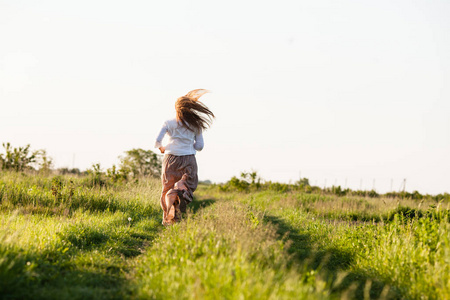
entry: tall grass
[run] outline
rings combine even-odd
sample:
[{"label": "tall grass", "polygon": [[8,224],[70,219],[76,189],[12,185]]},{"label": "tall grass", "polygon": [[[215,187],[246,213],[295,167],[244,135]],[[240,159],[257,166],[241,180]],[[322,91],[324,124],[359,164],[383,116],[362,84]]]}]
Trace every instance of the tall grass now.
[{"label": "tall grass", "polygon": [[404,294],[416,299],[450,299],[450,225],[447,220],[434,221],[427,218],[409,220],[405,221],[397,217],[393,222],[386,224],[378,230],[372,238],[358,245],[358,257],[355,265],[364,270],[368,274],[378,274],[387,281],[399,287]]},{"label": "tall grass", "polygon": [[181,223],[165,228],[161,224],[161,211],[159,207],[160,182],[150,178],[128,183],[104,182],[99,186],[89,177],[52,177],[2,172],[0,176],[0,296],[9,299],[144,299],[155,298],[210,299],[450,299],[450,226],[448,202],[437,203],[432,199],[413,200],[309,193],[302,191],[270,190],[239,193],[216,188],[200,187],[190,211]]},{"label": "tall grass", "polygon": [[158,182],[154,180],[143,181],[139,183],[115,185],[107,187],[88,187],[84,178],[62,177],[38,177],[17,173],[2,173],[0,178],[0,293],[4,299],[110,299],[127,297],[129,293],[126,274],[129,270],[130,261],[143,252],[146,246],[154,237],[161,226],[159,222],[160,215],[158,206],[159,190]]},{"label": "tall grass", "polygon": [[[267,219],[283,228],[294,242],[290,250],[302,260],[310,259],[315,255],[315,263],[309,264],[313,268],[321,263],[332,272],[337,270],[349,272],[349,279],[366,278],[359,281],[359,289],[355,295],[363,296],[365,282],[378,282],[378,288],[373,284],[370,291],[372,297],[379,297],[388,284],[391,290],[387,295],[394,298],[429,299],[450,299],[450,228],[447,205],[437,206],[432,203],[408,202],[404,201],[402,205],[409,205],[413,207],[401,206],[397,200],[396,205],[381,198],[377,204],[372,199],[339,197],[334,197],[305,194],[266,192],[257,193],[227,193],[222,195],[228,199],[233,199],[265,213]],[[350,209],[355,214],[360,214],[356,220],[344,217],[347,212],[339,211],[338,207]],[[220,198],[223,193],[208,189],[204,189],[200,192]],[[372,214],[372,218],[363,218],[366,213]],[[414,214],[406,214],[405,211],[412,211]],[[329,260],[323,264],[323,259]]]},{"label": "tall grass", "polygon": [[135,275],[136,297],[142,299],[175,298],[182,299],[328,299],[327,284],[313,273],[306,270],[286,267],[289,262],[285,241],[278,239],[275,228],[269,224],[262,224],[262,215],[241,204],[233,202],[222,202],[205,209],[183,222],[167,229],[139,261]]}]

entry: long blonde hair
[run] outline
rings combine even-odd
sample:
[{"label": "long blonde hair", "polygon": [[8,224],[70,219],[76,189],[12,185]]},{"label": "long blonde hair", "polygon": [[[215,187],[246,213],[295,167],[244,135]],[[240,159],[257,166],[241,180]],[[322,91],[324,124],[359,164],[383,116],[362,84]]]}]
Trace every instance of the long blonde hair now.
[{"label": "long blonde hair", "polygon": [[215,117],[208,107],[198,100],[201,96],[210,91],[201,89],[197,89],[191,91],[184,96],[178,98],[175,104],[176,114],[176,119],[182,123],[185,127],[195,132],[200,132],[205,129],[211,126],[212,121]]}]

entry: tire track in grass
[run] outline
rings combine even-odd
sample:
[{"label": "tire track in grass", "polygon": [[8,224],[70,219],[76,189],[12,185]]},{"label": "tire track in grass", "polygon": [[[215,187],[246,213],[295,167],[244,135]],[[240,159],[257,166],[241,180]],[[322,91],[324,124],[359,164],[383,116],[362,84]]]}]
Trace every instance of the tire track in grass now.
[{"label": "tire track in grass", "polygon": [[[297,227],[289,221],[289,217],[270,214],[266,214],[265,220],[277,226],[277,231],[280,236],[284,236],[291,241],[289,251],[293,265],[299,265],[312,271],[319,272],[323,278],[332,283],[331,294],[337,296],[346,296],[357,299],[403,299],[404,297],[395,287],[391,287],[381,280],[368,277],[362,272],[352,269],[352,264],[355,258],[353,252],[331,244],[325,245],[326,237],[320,236],[318,227],[315,228],[314,232],[310,232],[308,227],[314,227],[314,221],[309,224],[305,221],[302,228]],[[306,215],[300,216],[301,213],[296,217],[304,219]]]},{"label": "tire track in grass", "polygon": [[[351,246],[351,240],[362,236],[363,232],[358,230],[358,226],[350,225],[345,222],[339,222],[351,227],[342,227],[316,216],[310,214],[295,206],[294,203],[279,201],[272,203],[271,199],[264,199],[265,204],[257,203],[251,196],[250,199],[233,199],[247,204],[258,210],[264,209],[265,215],[264,221],[276,225],[278,236],[287,238],[291,243],[288,251],[291,256],[290,261],[293,266],[300,266],[312,272],[318,272],[330,285],[330,294],[336,297],[349,297],[359,299],[401,299],[405,297],[398,288],[389,285],[379,278],[368,277],[362,270],[353,267],[357,254]],[[340,235],[340,242],[330,239],[329,235]]]},{"label": "tire track in grass", "polygon": [[[223,191],[222,186],[200,186],[196,194],[239,202],[266,213],[265,221],[277,225],[279,235],[285,235],[292,243],[291,250],[292,262],[306,265],[311,271],[324,273],[331,282],[341,274],[346,275],[338,287],[333,287],[334,296],[345,295],[345,289],[351,287],[359,298],[376,298],[385,291],[387,298],[416,299],[447,299],[449,294],[448,281],[449,233],[450,232],[446,212],[441,213],[439,207],[430,207],[430,217],[421,218],[418,214],[412,219],[398,210],[383,210],[385,215],[391,216],[387,222],[353,222],[343,221],[339,214],[334,214],[335,219],[324,218],[308,209],[316,202],[330,202],[324,211],[332,211],[343,206],[347,198],[324,196],[326,201],[319,195],[307,194],[295,191],[284,193],[266,190],[239,192],[235,190]],[[358,211],[365,214],[365,210]]]},{"label": "tire track in grass", "polygon": [[134,273],[130,274],[134,287],[131,298],[142,299],[177,298],[183,299],[329,299],[326,287],[327,283],[314,273],[288,267],[289,261],[285,241],[279,238],[273,225],[262,223],[263,215],[238,202],[230,201],[216,201],[208,199],[194,202],[193,212],[180,223],[161,231],[158,237],[146,253],[135,260],[136,268]]},{"label": "tire track in grass", "polygon": [[[406,298],[397,287],[388,285],[382,279],[365,276],[364,270],[353,268],[356,252],[346,245],[342,248],[340,244],[332,243],[327,236],[333,232],[339,233],[333,225],[311,216],[307,213],[289,206],[284,207],[272,206],[267,199],[265,205],[255,203],[250,195],[250,201],[228,194],[223,197],[228,200],[245,204],[253,211],[263,216],[262,222],[272,225],[276,230],[278,241],[286,241],[287,270],[303,273],[307,272],[316,274],[327,282],[327,291],[331,298],[347,297],[359,299],[401,299]],[[343,236],[344,244],[349,237]],[[222,198],[220,194],[215,193],[215,197]],[[205,191],[201,191],[200,195],[205,196]],[[358,238],[354,236],[349,238]]]}]

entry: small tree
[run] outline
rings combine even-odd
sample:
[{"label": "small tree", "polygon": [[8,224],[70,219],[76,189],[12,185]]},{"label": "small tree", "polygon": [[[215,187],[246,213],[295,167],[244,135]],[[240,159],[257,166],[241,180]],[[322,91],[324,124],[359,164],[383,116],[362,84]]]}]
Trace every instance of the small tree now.
[{"label": "small tree", "polygon": [[241,172],[241,179],[248,182],[251,186],[254,186],[259,189],[261,186],[261,178],[256,171],[253,171],[249,172]]},{"label": "small tree", "polygon": [[160,156],[150,150],[146,150],[139,148],[125,151],[125,157],[120,157],[121,161],[119,171],[126,174],[130,174],[134,177],[149,176],[158,177],[161,173],[162,162]]},{"label": "small tree", "polygon": [[126,181],[128,176],[128,171],[125,169],[117,169],[116,165],[113,165],[111,168],[107,169],[107,173],[106,176],[113,182],[122,181]]},{"label": "small tree", "polygon": [[105,182],[102,178],[102,173],[103,175],[102,169],[100,163],[95,163],[97,164],[92,164],[92,165],[91,169],[88,170],[88,174],[90,175],[92,180],[92,184],[95,186],[102,186],[106,183]]},{"label": "small tree", "polygon": [[302,186],[310,186],[309,179],[307,178],[302,178],[296,182],[297,185]]},{"label": "small tree", "polygon": [[42,149],[37,151],[36,152],[36,160],[35,164],[38,171],[42,173],[47,174],[51,171],[53,164],[53,158],[49,157],[46,151],[47,150]]},{"label": "small tree", "polygon": [[5,150],[5,154],[0,154],[0,168],[6,170],[23,171],[31,168],[31,164],[35,162],[37,153],[36,151],[30,153],[30,144],[24,147],[14,148],[11,147],[10,143],[2,143]]}]

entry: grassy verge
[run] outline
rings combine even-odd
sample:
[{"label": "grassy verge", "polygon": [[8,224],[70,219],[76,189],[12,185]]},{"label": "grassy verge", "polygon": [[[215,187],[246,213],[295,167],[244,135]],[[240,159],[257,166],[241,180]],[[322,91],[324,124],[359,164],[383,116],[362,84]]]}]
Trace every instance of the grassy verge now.
[{"label": "grassy verge", "polygon": [[[428,217],[419,218],[419,214],[409,218],[401,214],[391,214],[398,208],[392,207],[381,211],[380,207],[386,206],[383,202],[374,204],[384,215],[396,216],[385,221],[382,215],[379,220],[369,222],[348,220],[337,214],[323,214],[339,206],[345,207],[348,200],[337,197],[322,199],[320,195],[298,194],[286,194],[274,192],[236,193],[223,193],[216,190],[202,189],[200,194],[241,202],[256,210],[263,212],[267,221],[278,225],[279,234],[287,234],[292,243],[290,250],[298,262],[306,264],[311,270],[322,270],[323,276],[332,280],[341,272],[346,272],[347,276],[343,283],[333,291],[337,293],[350,288],[356,298],[362,298],[366,295],[376,299],[380,297],[422,299],[450,299],[450,251],[450,228],[448,217],[445,211],[441,215],[439,208],[435,208],[435,213]],[[328,202],[328,210],[323,205],[321,212],[305,209],[305,205],[313,206],[315,202]],[[421,203],[416,203],[416,209]],[[366,207],[364,203],[359,207]]]},{"label": "grassy verge", "polygon": [[11,173],[0,176],[0,293],[4,299],[121,299],[130,295],[127,275],[130,269],[130,262],[147,247],[160,229],[160,215],[157,203],[159,187],[157,181],[147,181],[131,185],[116,185],[107,189],[103,188],[85,186],[85,180],[74,178],[44,178]]}]

